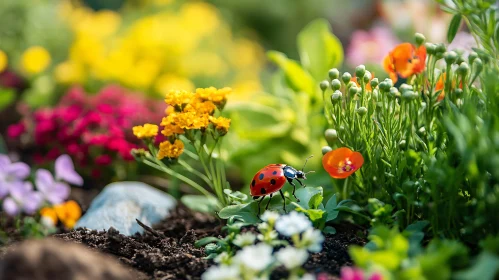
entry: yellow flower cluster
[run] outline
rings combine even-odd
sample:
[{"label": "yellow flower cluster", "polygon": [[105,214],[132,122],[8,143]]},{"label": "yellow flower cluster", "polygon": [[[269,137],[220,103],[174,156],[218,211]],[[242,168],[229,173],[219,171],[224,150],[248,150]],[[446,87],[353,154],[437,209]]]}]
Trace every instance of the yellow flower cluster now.
[{"label": "yellow flower cluster", "polygon": [[38,46],[34,46],[27,49],[23,54],[21,60],[22,67],[24,71],[30,74],[37,74],[45,70],[49,66],[51,61],[51,57],[49,53],[45,48]]},{"label": "yellow flower cluster", "polygon": [[166,157],[167,158],[177,158],[183,153],[184,149],[184,145],[182,141],[178,139],[176,139],[173,144],[169,141],[168,140],[161,143],[160,143],[159,147],[159,151],[157,155],[157,158],[161,160],[162,159]]},{"label": "yellow flower cluster", "polygon": [[0,73],[4,71],[7,67],[8,65],[8,58],[6,54],[6,53],[1,50],[0,51]]},{"label": "yellow flower cluster", "polygon": [[158,129],[159,130],[157,125],[149,124],[145,124],[142,126],[134,126],[133,129],[133,133],[136,137],[140,139],[149,138],[155,137],[158,133]]},{"label": "yellow flower cluster", "polygon": [[185,130],[204,130],[209,127],[210,122],[214,124],[216,129],[222,136],[226,134],[230,125],[230,120],[222,117],[216,118],[212,116],[217,108],[222,109],[226,102],[226,97],[232,90],[228,87],[220,89],[211,88],[198,89],[193,93],[185,91],[173,90],[166,96],[165,101],[172,109],[167,110],[167,116],[163,118],[161,124],[164,128],[161,133],[167,137],[185,133]]},{"label": "yellow flower cluster", "polygon": [[129,87],[142,90],[152,90],[164,96],[172,89],[194,90],[193,78],[211,79],[232,85],[238,93],[253,92],[261,89],[259,76],[264,66],[264,51],[256,42],[246,39],[234,38],[229,25],[223,21],[217,9],[211,5],[200,1],[187,3],[180,0],[161,0],[161,6],[154,0],[148,0],[145,4],[151,6],[139,11],[147,16],[138,17],[127,14],[134,11],[127,11],[123,14],[105,10],[93,11],[82,6],[74,6],[73,1],[63,1],[60,9],[62,17],[68,22],[74,34],[74,40],[67,60],[58,65],[55,70],[55,76],[59,83],[83,83],[88,80],[109,81],[117,81]]}]

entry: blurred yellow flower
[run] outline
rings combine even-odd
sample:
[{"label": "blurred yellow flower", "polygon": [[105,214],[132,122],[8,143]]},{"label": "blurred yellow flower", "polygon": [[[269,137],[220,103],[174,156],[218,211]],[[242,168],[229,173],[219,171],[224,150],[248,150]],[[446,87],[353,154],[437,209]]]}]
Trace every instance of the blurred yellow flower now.
[{"label": "blurred yellow flower", "polygon": [[52,206],[54,207],[45,207],[40,210],[41,219],[42,223],[53,227],[57,225],[58,221],[62,222],[66,228],[70,229],[73,228],[76,223],[81,216],[82,212],[80,207],[77,202],[71,200],[64,203],[57,205]]},{"label": "blurred yellow flower", "polygon": [[217,105],[222,104],[226,102],[226,95],[231,93],[232,89],[228,87],[223,88],[221,89],[217,89],[214,87],[210,87],[208,88],[200,88],[196,89],[196,95],[201,99],[207,101],[211,101],[215,104]]},{"label": "blurred yellow flower", "polygon": [[21,61],[23,69],[28,73],[33,74],[37,74],[45,70],[49,65],[51,61],[51,57],[49,53],[45,48],[38,46],[33,46],[26,50],[22,55]]},{"label": "blurred yellow flower", "polygon": [[157,158],[161,160],[162,159],[166,157],[167,158],[173,158],[171,159],[177,158],[183,153],[184,149],[184,144],[181,140],[177,139],[176,139],[173,144],[169,141],[165,141],[159,144],[159,151],[157,155]]},{"label": "blurred yellow flower", "polygon": [[80,84],[84,82],[85,78],[85,73],[83,67],[79,64],[72,61],[67,61],[57,65],[55,69],[54,74],[56,81],[62,84]]},{"label": "blurred yellow flower", "polygon": [[148,123],[141,126],[134,126],[133,129],[133,133],[136,137],[140,139],[149,138],[155,137],[158,133],[158,126],[153,124],[148,124]]},{"label": "blurred yellow flower", "polygon": [[164,74],[159,77],[156,82],[155,86],[155,90],[159,93],[163,95],[165,95],[171,91],[172,90],[176,90],[183,89],[189,91],[195,90],[194,89],[194,85],[189,79],[172,74]]},{"label": "blurred yellow flower", "polygon": [[8,64],[8,59],[6,54],[1,49],[0,51],[0,73],[4,71],[7,68]]}]

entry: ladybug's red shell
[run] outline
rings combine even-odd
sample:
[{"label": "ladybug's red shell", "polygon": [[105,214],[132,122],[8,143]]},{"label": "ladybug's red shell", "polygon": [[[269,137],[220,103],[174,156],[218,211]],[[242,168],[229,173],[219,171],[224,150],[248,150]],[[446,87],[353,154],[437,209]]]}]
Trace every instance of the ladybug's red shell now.
[{"label": "ladybug's red shell", "polygon": [[258,171],[250,184],[250,191],[251,195],[255,197],[259,196],[263,196],[279,191],[287,181],[283,171],[284,164],[270,164]]}]

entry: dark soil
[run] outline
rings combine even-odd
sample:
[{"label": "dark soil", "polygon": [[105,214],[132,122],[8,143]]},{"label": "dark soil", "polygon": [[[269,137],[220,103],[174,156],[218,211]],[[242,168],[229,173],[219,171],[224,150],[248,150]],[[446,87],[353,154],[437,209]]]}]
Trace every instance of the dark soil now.
[{"label": "dark soil", "polygon": [[[170,217],[143,234],[130,237],[124,236],[111,227],[108,231],[94,231],[79,229],[66,233],[55,235],[59,238],[83,244],[109,254],[115,255],[121,262],[134,268],[146,279],[199,279],[203,272],[214,263],[204,259],[204,248],[194,248],[194,241],[207,236],[223,236],[222,225],[220,221],[210,216],[192,212],[181,206],[176,209]],[[307,271],[318,274],[324,273],[331,279],[338,275],[342,266],[352,264],[347,251],[348,246],[353,244],[364,245],[366,234],[365,230],[349,224],[336,225],[337,233],[326,237],[323,251],[317,254],[313,254],[304,267]],[[285,271],[278,271],[274,273],[272,278],[278,279],[286,275]]]}]

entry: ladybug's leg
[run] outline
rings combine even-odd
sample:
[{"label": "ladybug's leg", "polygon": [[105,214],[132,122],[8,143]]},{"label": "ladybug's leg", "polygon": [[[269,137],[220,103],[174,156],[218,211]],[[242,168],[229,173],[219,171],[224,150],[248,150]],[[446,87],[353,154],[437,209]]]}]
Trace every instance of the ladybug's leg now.
[{"label": "ladybug's leg", "polygon": [[279,190],[281,196],[283,200],[283,209],[285,213],[287,213],[286,208],[285,197],[282,191],[283,190]]},{"label": "ladybug's leg", "polygon": [[262,201],[265,197],[266,196],[262,196],[260,200],[258,202],[258,212],[257,216],[260,217],[260,205]]},{"label": "ladybug's leg", "polygon": [[266,205],[265,210],[268,210],[269,205],[271,201],[273,193],[272,195],[272,192],[269,196],[269,199]]},{"label": "ladybug's leg", "polygon": [[[293,186],[293,190],[292,194],[295,198],[298,201],[296,202],[300,202],[300,201],[296,196],[295,194],[296,186],[293,181],[293,179],[289,179],[289,178],[287,179],[289,183]],[[296,180],[303,186],[303,185],[297,178]]]}]

